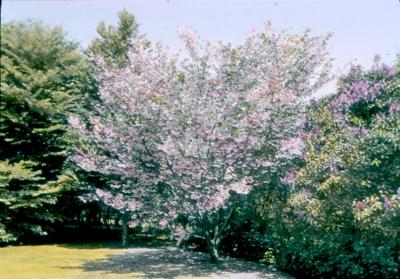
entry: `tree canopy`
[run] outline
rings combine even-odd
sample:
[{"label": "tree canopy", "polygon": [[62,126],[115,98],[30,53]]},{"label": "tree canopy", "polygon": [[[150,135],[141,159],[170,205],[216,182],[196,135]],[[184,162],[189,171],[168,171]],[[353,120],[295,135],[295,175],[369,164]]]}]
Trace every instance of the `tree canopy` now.
[{"label": "tree canopy", "polygon": [[128,227],[141,225],[178,241],[197,241],[198,247],[209,252],[212,261],[217,262],[221,251],[226,254],[258,260],[306,277],[375,278],[397,278],[399,273],[400,143],[400,55],[393,67],[385,64],[376,56],[370,70],[356,65],[338,79],[336,93],[316,100],[310,97],[330,79],[331,60],[327,50],[328,36],[312,36],[310,31],[294,34],[274,31],[268,23],[261,32],[251,31],[242,44],[235,46],[203,40],[190,28],[180,28],[179,33],[186,50],[175,54],[161,43],[153,44],[139,34],[135,17],[123,9],[116,26],[108,26],[103,22],[98,25],[98,36],[85,51],[67,39],[61,28],[48,26],[36,21],[6,23],[1,26],[0,161],[0,244],[16,242],[29,235],[43,235],[66,219],[75,229],[84,223],[122,227],[122,246],[128,245]]},{"label": "tree canopy", "polygon": [[0,240],[9,242],[27,231],[38,233],[46,233],[39,224],[56,218],[43,205],[55,202],[59,193],[69,184],[70,178],[63,170],[63,164],[68,155],[69,145],[65,135],[68,128],[67,118],[69,113],[77,110],[79,100],[85,97],[88,81],[85,71],[87,67],[86,60],[75,43],[68,41],[60,27],[49,27],[40,22],[12,22],[1,26],[1,94],[0,113],[1,117],[0,136]]},{"label": "tree canopy", "polygon": [[104,22],[100,22],[97,27],[97,31],[100,37],[94,40],[89,46],[89,50],[95,54],[102,57],[108,63],[114,63],[120,66],[125,66],[128,62],[128,56],[127,58],[128,51],[131,47],[131,41],[139,36],[138,29],[138,25],[135,19],[135,17],[126,10],[121,10],[118,14],[119,21],[117,26],[107,26]]},{"label": "tree canopy", "polygon": [[[188,58],[182,58],[169,54],[167,49],[160,44],[149,48],[147,41],[139,38],[131,42],[132,46],[128,53],[129,63],[124,67],[109,64],[106,59],[97,59],[97,65],[101,70],[99,91],[101,100],[90,118],[90,125],[86,125],[76,116],[70,118],[70,122],[88,144],[78,150],[72,158],[80,168],[114,177],[107,191],[97,190],[94,198],[99,199],[117,209],[143,218],[143,212],[153,212],[152,218],[165,217],[162,223],[181,214],[187,215],[194,228],[209,227],[212,231],[202,229],[201,233],[208,241],[210,253],[214,260],[218,259],[217,249],[221,234],[229,220],[230,212],[225,217],[222,211],[226,208],[232,191],[241,194],[248,193],[252,184],[251,169],[264,168],[265,172],[277,163],[276,157],[298,155],[301,142],[296,138],[292,138],[300,123],[294,120],[302,101],[322,85],[328,77],[330,63],[326,49],[326,37],[312,37],[306,32],[295,35],[275,33],[267,23],[265,32],[251,35],[242,46],[235,48],[224,44],[213,45],[209,42],[200,42],[193,30],[181,29],[181,37],[187,46]],[[163,181],[167,196],[161,203],[153,186]],[[253,155],[265,145],[276,153],[258,157]],[[157,208],[160,203],[164,205],[163,209]]]}]

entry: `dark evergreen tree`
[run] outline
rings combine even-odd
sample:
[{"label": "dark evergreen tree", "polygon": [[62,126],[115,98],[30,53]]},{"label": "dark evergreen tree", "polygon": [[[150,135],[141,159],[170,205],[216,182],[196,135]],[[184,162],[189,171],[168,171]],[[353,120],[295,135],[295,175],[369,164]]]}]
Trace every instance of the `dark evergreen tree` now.
[{"label": "dark evergreen tree", "polygon": [[0,242],[16,241],[21,236],[33,233],[38,234],[46,234],[45,225],[55,221],[58,217],[48,206],[55,203],[59,195],[74,185],[74,176],[63,168],[71,145],[66,135],[68,130],[67,119],[69,113],[80,109],[80,105],[88,96],[90,82],[89,66],[76,44],[67,40],[61,28],[46,26],[38,21],[4,23],[1,29],[1,67],[0,124]]}]

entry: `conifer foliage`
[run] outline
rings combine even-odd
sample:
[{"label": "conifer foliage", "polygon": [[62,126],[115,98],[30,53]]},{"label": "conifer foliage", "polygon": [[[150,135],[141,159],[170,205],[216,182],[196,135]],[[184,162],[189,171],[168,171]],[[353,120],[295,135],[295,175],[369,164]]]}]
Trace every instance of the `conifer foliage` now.
[{"label": "conifer foliage", "polygon": [[55,203],[58,195],[71,183],[71,176],[63,170],[63,164],[68,154],[67,125],[67,114],[78,109],[76,100],[83,98],[86,91],[87,77],[85,73],[87,65],[76,44],[67,41],[61,28],[47,26],[39,22],[28,21],[4,24],[1,29],[1,58],[0,147],[0,242],[10,242],[27,233],[46,234],[42,225],[49,221],[54,221],[55,215],[44,209],[43,205]]}]

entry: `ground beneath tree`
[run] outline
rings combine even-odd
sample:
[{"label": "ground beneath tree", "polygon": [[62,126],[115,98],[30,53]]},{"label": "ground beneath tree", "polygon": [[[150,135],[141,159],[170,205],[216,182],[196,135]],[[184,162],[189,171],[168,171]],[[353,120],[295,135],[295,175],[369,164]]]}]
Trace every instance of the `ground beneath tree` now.
[{"label": "ground beneath tree", "polygon": [[116,273],[139,273],[142,278],[235,278],[239,279],[266,278],[291,278],[262,264],[231,258],[222,258],[221,263],[217,266],[210,263],[208,255],[204,253],[181,250],[173,247],[164,247],[162,248],[133,248],[125,249],[123,253],[117,255],[113,255],[103,260],[89,262],[84,265],[84,270],[89,271],[100,271]]},{"label": "ground beneath tree", "polygon": [[262,264],[231,258],[222,258],[219,267],[210,263],[208,255],[204,253],[181,250],[173,247],[142,247],[123,249],[108,245],[88,244],[67,244],[65,245],[43,245],[10,247],[0,248],[0,279],[24,279],[39,278],[43,279],[54,278],[88,279],[101,278],[181,278],[233,278],[242,279],[265,278],[293,278],[289,276],[272,269]]}]

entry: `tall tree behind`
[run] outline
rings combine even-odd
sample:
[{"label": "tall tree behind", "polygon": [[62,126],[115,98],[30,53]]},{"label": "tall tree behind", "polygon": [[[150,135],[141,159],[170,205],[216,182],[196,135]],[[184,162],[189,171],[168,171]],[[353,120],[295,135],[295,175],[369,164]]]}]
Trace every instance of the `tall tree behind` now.
[{"label": "tall tree behind", "polygon": [[[125,68],[130,62],[128,56],[128,51],[132,51],[131,41],[140,37],[141,37],[138,32],[138,24],[137,24],[134,16],[124,9],[118,13],[118,26],[111,26],[113,25],[106,26],[105,22],[100,22],[97,28],[97,31],[100,37],[94,40],[89,46],[90,55],[94,55],[101,58],[103,60],[110,66],[117,68]],[[81,177],[81,181],[86,180],[86,182],[91,181],[100,181],[100,183],[87,183],[98,188],[103,188],[106,183],[109,179],[106,175],[92,172]],[[121,223],[121,245],[124,247],[128,245],[128,223],[130,220],[126,214],[122,214],[118,217]],[[97,99],[93,99],[94,103],[98,104],[102,100],[95,98]],[[83,117],[90,115],[93,109],[92,109]]]},{"label": "tall tree behind", "polygon": [[67,40],[60,27],[48,27],[38,21],[4,23],[1,29],[1,46],[0,147],[0,242],[15,241],[21,236],[33,233],[44,234],[43,224],[54,221],[56,217],[45,205],[54,204],[59,194],[71,185],[72,177],[62,168],[68,152],[69,146],[66,134],[68,128],[66,120],[68,113],[79,109],[76,101],[83,98],[87,92],[88,77],[87,73],[88,65],[76,44]]},{"label": "tall tree behind", "polygon": [[138,25],[135,20],[134,16],[125,9],[118,13],[119,21],[117,27],[111,25],[107,26],[104,22],[100,22],[96,30],[101,37],[94,40],[89,47],[89,50],[105,59],[108,63],[112,63],[122,67],[127,65],[128,61],[127,53],[130,45],[131,40],[138,37]]}]

